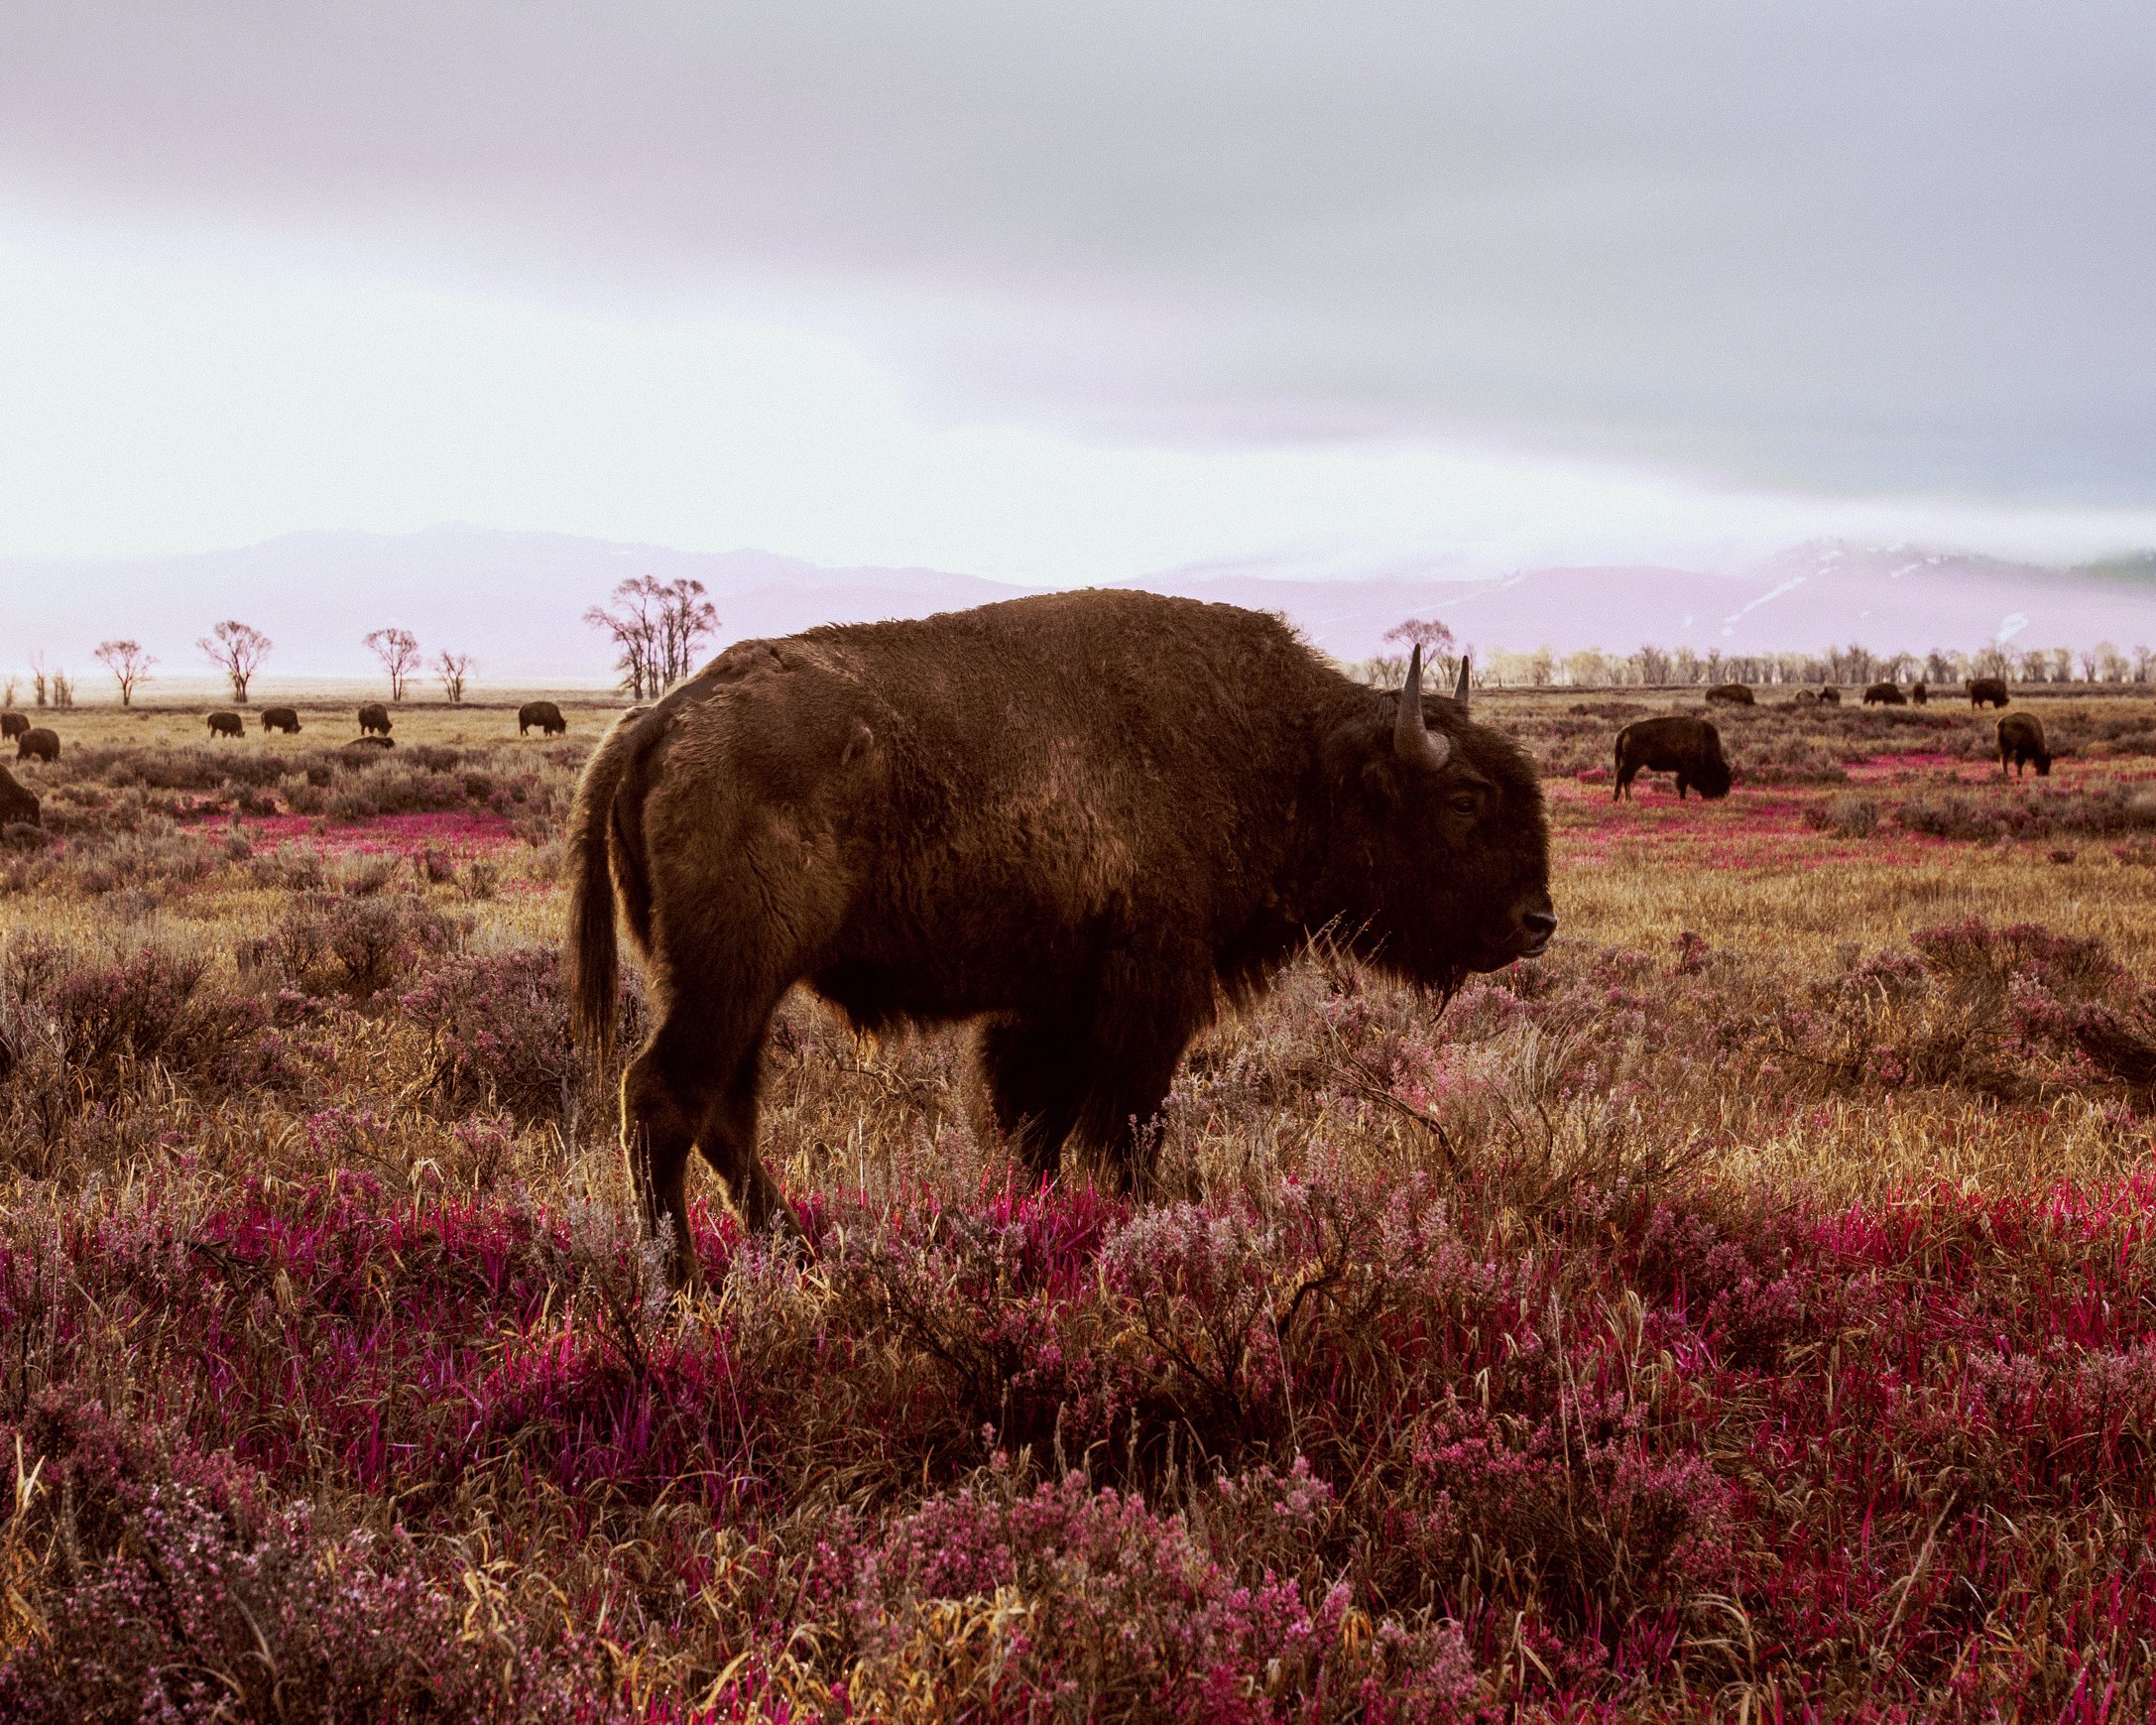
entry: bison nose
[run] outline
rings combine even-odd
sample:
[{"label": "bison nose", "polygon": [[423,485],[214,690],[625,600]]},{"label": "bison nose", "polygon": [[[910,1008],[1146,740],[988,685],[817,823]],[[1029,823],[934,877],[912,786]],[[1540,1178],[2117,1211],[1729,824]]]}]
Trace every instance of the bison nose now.
[{"label": "bison nose", "polygon": [[1521,955],[1530,957],[1546,948],[1558,925],[1558,920],[1553,912],[1532,909],[1520,915],[1519,921],[1529,942]]}]

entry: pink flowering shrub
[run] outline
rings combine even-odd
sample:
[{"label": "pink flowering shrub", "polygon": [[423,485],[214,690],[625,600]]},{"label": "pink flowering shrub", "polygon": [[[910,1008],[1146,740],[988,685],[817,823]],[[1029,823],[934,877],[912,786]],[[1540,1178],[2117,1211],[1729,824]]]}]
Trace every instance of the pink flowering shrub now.
[{"label": "pink flowering shrub", "polygon": [[304,1504],[274,1504],[257,1477],[227,1460],[171,1449],[96,1410],[48,1397],[10,1435],[44,1491],[30,1500],[51,1530],[60,1581],[50,1596],[45,1629],[0,1669],[0,1714],[23,1725],[136,1718],[204,1724],[233,1718],[372,1722],[391,1718],[565,1722],[578,1716],[565,1675],[526,1644],[515,1620],[478,1621],[423,1575],[409,1551],[363,1535],[325,1536]]}]

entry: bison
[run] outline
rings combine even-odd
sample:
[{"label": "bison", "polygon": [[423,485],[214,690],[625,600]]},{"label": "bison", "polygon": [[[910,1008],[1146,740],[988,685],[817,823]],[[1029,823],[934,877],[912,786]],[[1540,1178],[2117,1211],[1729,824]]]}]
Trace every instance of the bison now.
[{"label": "bison", "polygon": [[1642,771],[1674,772],[1681,801],[1691,789],[1698,789],[1705,800],[1728,796],[1733,776],[1717,728],[1707,720],[1689,715],[1675,715],[1635,721],[1618,731],[1615,746],[1616,784],[1612,801],[1630,797],[1632,780]]},{"label": "bison", "polygon": [[41,804],[38,797],[18,782],[6,768],[0,766],[0,827],[16,824],[41,825]]},{"label": "bison", "polygon": [[300,720],[295,708],[288,706],[276,706],[263,709],[260,716],[261,727],[265,733],[274,729],[288,735],[296,734],[301,729]]},{"label": "bison", "polygon": [[228,711],[219,711],[207,715],[207,730],[212,737],[226,736],[238,738],[244,735],[243,722],[238,714]]},{"label": "bison", "polygon": [[348,740],[342,747],[340,752],[349,756],[372,759],[379,758],[384,752],[394,749],[396,745],[392,738],[376,735],[368,735]]},{"label": "bison", "polygon": [[530,727],[538,726],[546,737],[566,733],[566,722],[557,705],[553,701],[539,700],[525,703],[518,709],[519,736],[525,735]]},{"label": "bison", "polygon": [[1331,669],[1277,617],[1139,591],[1032,596],[916,621],[838,625],[733,646],[644,713],[617,721],[582,773],[572,815],[568,970],[578,1042],[605,1050],[617,1016],[617,907],[644,965],[655,1028],[623,1076],[622,1137],[648,1225],[672,1224],[675,1276],[694,1277],[683,1177],[692,1146],[715,1170],[750,1227],[795,1224],[756,1152],[760,1054],[775,1007],[803,981],[863,1029],[971,1020],[993,1115],[1032,1171],[1052,1174],[1068,1138],[1105,1152],[1121,1184],[1137,1189],[1148,1176],[1152,1127],[1186,1045],[1226,1001],[1249,1000],[1323,930],[1387,973],[1441,990],[1544,949],[1554,930],[1543,797],[1528,755],[1468,716],[1465,666],[1454,697],[1425,716],[1417,649],[1400,691],[1368,689]]},{"label": "bison", "polygon": [[1711,703],[1750,706],[1756,705],[1754,693],[1748,686],[1740,682],[1726,682],[1709,687],[1705,692],[1705,699]]},{"label": "bison", "polygon": [[386,706],[376,701],[360,706],[357,713],[359,727],[363,737],[374,733],[387,738],[392,728],[392,721]]},{"label": "bison", "polygon": [[25,714],[13,711],[0,712],[0,740],[14,739],[20,736],[31,728],[30,720]]},{"label": "bison", "polygon": [[1839,688],[1833,685],[1823,685],[1819,691],[1818,698],[1822,704],[1833,705],[1839,705],[1843,702]]},{"label": "bison", "polygon": [[1928,704],[1928,689],[1925,680],[1919,679],[1912,686],[1910,693],[1910,700],[1914,705],[1923,706]]},{"label": "bison", "polygon": [[56,733],[49,728],[39,727],[26,730],[18,738],[18,760],[38,759],[50,763],[60,759],[60,741]]},{"label": "bison", "polygon": [[1971,706],[1975,709],[1987,704],[1995,708],[2004,708],[2010,699],[2004,679],[1994,677],[1971,678],[1967,685]]},{"label": "bison", "polygon": [[1817,692],[1809,689],[1800,689],[1792,696],[1789,704],[1795,707],[1817,707],[1820,698]]},{"label": "bison", "polygon": [[1907,697],[1897,683],[1882,679],[1867,686],[1862,695],[1862,704],[1907,705]]},{"label": "bison", "polygon": [[2048,777],[2054,758],[2047,748],[2044,730],[2039,719],[2029,713],[2014,713],[1997,721],[1996,740],[2003,778],[2010,765],[2016,778],[2022,777],[2025,765],[2033,763],[2039,777]]}]

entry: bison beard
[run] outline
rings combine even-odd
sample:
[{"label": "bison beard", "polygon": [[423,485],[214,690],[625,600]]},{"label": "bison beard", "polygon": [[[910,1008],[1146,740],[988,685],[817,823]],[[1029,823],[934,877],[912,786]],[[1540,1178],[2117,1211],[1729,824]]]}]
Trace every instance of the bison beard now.
[{"label": "bison beard", "polygon": [[648,1222],[674,1228],[676,1275],[693,1276],[683,1178],[692,1146],[713,1165],[749,1225],[790,1224],[790,1211],[755,1154],[760,1054],[773,1011],[803,980],[862,1027],[979,1019],[977,1049],[997,1119],[1031,1170],[1052,1173],[1067,1137],[1103,1150],[1127,1186],[1145,1178],[1148,1133],[1186,1045],[1226,1001],[1251,998],[1313,932],[1328,928],[1391,973],[1440,989],[1542,948],[1552,932],[1543,800],[1526,756],[1450,701],[1424,719],[1417,653],[1403,693],[1372,691],[1333,672],[1274,617],[1147,594],[1097,592],[1028,598],[920,621],[821,628],[793,638],[736,645],[651,709],[618,722],[585,770],[572,822],[571,980],[579,1038],[604,1047],[615,1023],[617,903],[643,960],[657,1028],[623,1075],[623,1135]]}]

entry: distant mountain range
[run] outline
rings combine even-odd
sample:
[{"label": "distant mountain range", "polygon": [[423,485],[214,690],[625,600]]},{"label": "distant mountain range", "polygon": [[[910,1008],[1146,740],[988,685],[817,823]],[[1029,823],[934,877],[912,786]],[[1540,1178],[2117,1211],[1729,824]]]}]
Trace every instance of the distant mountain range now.
[{"label": "distant mountain range", "polygon": [[[552,535],[442,527],[405,536],[300,533],[232,552],[105,560],[0,559],[0,673],[24,666],[35,651],[94,686],[90,650],[104,638],[134,637],[159,656],[169,677],[206,675],[192,642],[216,620],[234,616],[265,630],[278,645],[263,677],[350,677],[373,670],[359,637],[389,623],[413,629],[428,652],[445,647],[474,654],[482,681],[603,682],[610,656],[581,614],[632,573],[703,580],[722,617],[722,640],[791,632],[818,622],[915,616],[1017,596],[1028,588],[926,568],[831,568],[760,551],[700,554]],[[2074,568],[2049,568],[1949,552],[1811,544],[1736,574],[1647,565],[1536,568],[1485,579],[1413,566],[1338,578],[1284,578],[1266,565],[1201,565],[1115,584],[1281,611],[1323,649],[1353,660],[1380,651],[1382,633],[1405,617],[1438,616],[1477,647],[1630,650],[1642,644],[1739,653],[1815,649],[1857,641],[1879,652],[1971,649],[1997,640],[2021,647],[2156,644],[2156,553]]]}]

